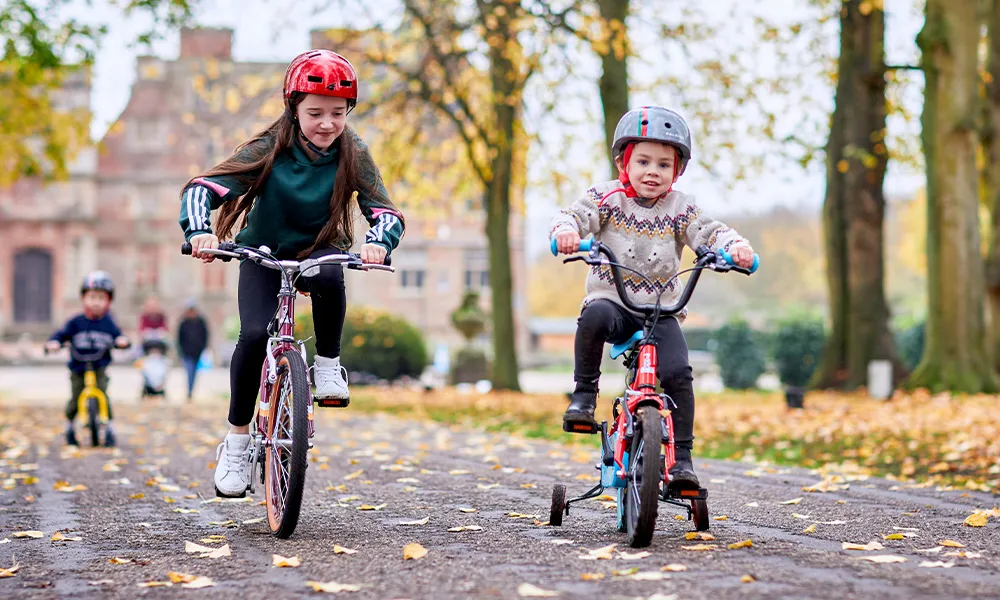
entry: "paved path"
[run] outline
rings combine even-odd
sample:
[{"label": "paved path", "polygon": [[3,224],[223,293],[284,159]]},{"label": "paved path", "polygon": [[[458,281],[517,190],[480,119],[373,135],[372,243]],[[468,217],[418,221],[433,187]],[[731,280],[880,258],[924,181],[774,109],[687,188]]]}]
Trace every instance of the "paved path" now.
[{"label": "paved path", "polygon": [[[257,503],[212,503],[211,469],[226,407],[208,404],[119,407],[117,423],[122,448],[63,452],[58,412],[22,406],[3,408],[0,432],[0,569],[21,565],[14,577],[0,578],[0,598],[234,598],[289,598],[313,596],[305,581],[335,582],[362,586],[345,597],[364,599],[517,598],[524,583],[570,598],[900,598],[1000,598],[1000,518],[979,529],[961,525],[974,508],[990,508],[998,501],[992,496],[901,487],[884,480],[851,481],[847,489],[815,494],[801,491],[821,478],[804,470],[775,470],[737,463],[697,461],[698,469],[711,494],[712,527],[714,551],[688,551],[690,522],[674,520],[675,510],[663,506],[649,555],[630,559],[623,535],[615,531],[613,512],[594,500],[574,508],[560,529],[535,523],[547,520],[551,485],[562,481],[578,492],[592,485],[596,447],[573,447],[390,417],[321,410],[301,522],[290,541],[271,537]],[[215,585],[206,589],[140,588],[141,583],[167,580],[169,571],[210,577]],[[202,540],[223,535],[232,555],[212,560],[185,553],[185,542],[219,546]],[[416,542],[430,551],[424,559],[403,561],[403,545]],[[590,550],[618,543],[611,560],[583,560]],[[300,568],[273,568],[272,553],[302,559]],[[885,549],[867,552],[842,550],[842,542],[883,544]],[[906,562],[879,565],[862,559],[875,555],[901,556]],[[964,545],[921,554],[948,539]],[[42,531],[41,539],[15,538],[15,531]],[[922,561],[942,561],[954,568],[922,568]],[[726,546],[749,538],[754,547],[730,550]],[[55,491],[57,480],[86,490]],[[51,542],[54,531],[81,541]],[[893,532],[909,536],[894,542],[882,538]],[[448,532],[449,528],[472,525],[483,529]],[[665,565],[683,565],[683,571],[661,571]],[[337,546],[357,551],[353,554],[335,554]]]}]

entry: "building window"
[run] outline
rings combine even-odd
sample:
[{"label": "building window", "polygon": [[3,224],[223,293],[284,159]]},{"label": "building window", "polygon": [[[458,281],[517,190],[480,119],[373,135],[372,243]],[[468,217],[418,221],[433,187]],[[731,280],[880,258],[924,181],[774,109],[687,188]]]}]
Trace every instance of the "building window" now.
[{"label": "building window", "polygon": [[423,289],[425,271],[421,269],[408,269],[401,271],[401,288]]},{"label": "building window", "polygon": [[490,287],[489,270],[468,269],[465,272],[465,287],[468,289],[482,289]]}]

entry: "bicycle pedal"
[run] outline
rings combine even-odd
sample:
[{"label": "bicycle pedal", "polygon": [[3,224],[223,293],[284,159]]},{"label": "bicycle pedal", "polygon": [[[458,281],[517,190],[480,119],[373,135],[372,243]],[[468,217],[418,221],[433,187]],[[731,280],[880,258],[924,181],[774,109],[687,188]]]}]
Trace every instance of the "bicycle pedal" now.
[{"label": "bicycle pedal", "polygon": [[348,406],[350,402],[349,398],[347,399],[338,399],[334,398],[324,399],[319,399],[314,399],[315,404],[321,407],[328,408],[343,408]]},{"label": "bicycle pedal", "polygon": [[570,433],[593,434],[598,433],[599,430],[596,424],[594,424],[583,422],[569,422],[563,421],[563,431]]}]

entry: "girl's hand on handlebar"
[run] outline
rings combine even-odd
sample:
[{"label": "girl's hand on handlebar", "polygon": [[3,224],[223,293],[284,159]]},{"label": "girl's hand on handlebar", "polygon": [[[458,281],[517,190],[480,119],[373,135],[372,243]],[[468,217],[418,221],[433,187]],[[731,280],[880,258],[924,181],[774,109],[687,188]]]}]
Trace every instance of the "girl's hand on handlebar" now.
[{"label": "girl's hand on handlebar", "polygon": [[360,257],[363,263],[370,264],[383,264],[386,256],[387,256],[387,250],[381,244],[365,243],[360,250]]},{"label": "girl's hand on handlebar", "polygon": [[747,243],[740,243],[732,248],[730,252],[734,263],[738,266],[747,269],[753,268],[754,256],[754,251]]},{"label": "girl's hand on handlebar", "polygon": [[577,252],[579,249],[581,238],[577,231],[568,230],[557,233],[555,237],[558,251],[563,254],[571,254]]},{"label": "girl's hand on handlebar", "polygon": [[60,350],[61,346],[60,342],[54,340],[50,340],[45,343],[45,350],[49,352],[56,352]]},{"label": "girl's hand on handlebar", "polygon": [[190,240],[192,248],[192,256],[195,258],[200,258],[203,262],[208,263],[213,262],[217,258],[213,255],[203,254],[200,251],[204,249],[218,249],[219,245],[219,240],[216,235],[209,233],[194,235]]}]

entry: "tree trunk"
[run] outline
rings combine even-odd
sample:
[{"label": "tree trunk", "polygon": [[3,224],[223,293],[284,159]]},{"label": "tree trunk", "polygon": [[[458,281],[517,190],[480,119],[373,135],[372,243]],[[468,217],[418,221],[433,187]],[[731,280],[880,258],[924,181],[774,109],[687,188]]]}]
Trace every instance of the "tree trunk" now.
[{"label": "tree trunk", "polygon": [[627,68],[627,56],[629,51],[628,34],[625,23],[629,12],[629,0],[597,0],[601,18],[609,35],[606,45],[599,45],[602,68],[599,84],[600,95],[602,103],[606,141],[606,145],[609,155],[611,179],[618,178],[618,172],[611,151],[615,128],[619,119],[629,110],[629,90]]},{"label": "tree trunk", "polygon": [[494,388],[519,391],[518,368],[512,294],[513,285],[510,258],[509,229],[512,177],[516,123],[521,103],[522,76],[518,67],[523,53],[517,38],[517,29],[513,22],[519,10],[517,0],[502,0],[495,3],[480,2],[480,11],[489,36],[497,36],[489,45],[490,74],[495,137],[491,153],[491,177],[486,189],[487,215],[486,232],[489,244],[490,280],[492,291],[492,330],[494,357],[492,380]]},{"label": "tree trunk", "polygon": [[987,159],[984,177],[986,188],[986,197],[990,205],[991,221],[989,248],[986,270],[986,280],[989,323],[989,345],[992,352],[992,362],[994,369],[1000,369],[1000,0],[991,0],[988,20],[989,42],[987,96],[988,103],[985,111],[987,123],[984,129],[983,144]]},{"label": "tree trunk", "polygon": [[925,24],[917,39],[922,52],[921,64],[925,74],[925,102],[922,117],[922,141],[927,173],[928,225],[928,314],[925,352],[920,363],[908,382],[909,386],[972,393],[996,390],[997,381],[986,343],[984,298],[985,294],[985,269],[980,247],[978,185],[976,160],[977,136],[976,121],[979,79],[977,49],[980,38],[977,11],[980,0],[926,0]]},{"label": "tree trunk", "polygon": [[823,213],[832,330],[824,356],[813,382],[815,386],[853,389],[866,384],[868,363],[876,358],[893,361],[895,380],[901,380],[905,373],[888,326],[889,312],[884,291],[884,239],[883,232],[885,205],[883,190],[888,154],[884,141],[886,113],[884,46],[884,12],[875,8],[863,15],[859,0],[850,0],[841,7],[841,49],[834,111],[827,149],[827,187]]}]

